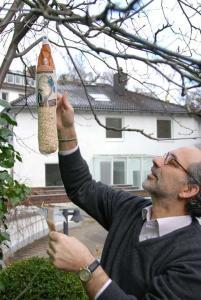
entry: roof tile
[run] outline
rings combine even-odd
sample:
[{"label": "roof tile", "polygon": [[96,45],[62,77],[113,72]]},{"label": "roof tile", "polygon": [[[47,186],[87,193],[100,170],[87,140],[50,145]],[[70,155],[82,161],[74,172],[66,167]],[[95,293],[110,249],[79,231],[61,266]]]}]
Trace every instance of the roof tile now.
[{"label": "roof tile", "polygon": [[[184,106],[178,105],[160,100],[153,97],[126,90],[124,95],[118,95],[113,89],[111,85],[87,85],[86,88],[93,106],[94,110],[102,111],[115,112],[133,112],[166,113],[170,114],[174,113],[179,114],[185,114],[188,112]],[[75,110],[84,110],[82,111],[90,110],[89,102],[88,101],[83,87],[79,84],[74,84],[70,83],[65,85],[58,85],[58,91],[62,93],[66,90],[68,92],[70,101],[73,106]],[[26,97],[19,98],[12,102],[12,107],[16,107],[23,106],[27,104],[31,107],[36,107],[36,102],[35,93]],[[97,94],[103,94],[107,96],[111,101],[95,101],[90,95],[90,93]]]}]

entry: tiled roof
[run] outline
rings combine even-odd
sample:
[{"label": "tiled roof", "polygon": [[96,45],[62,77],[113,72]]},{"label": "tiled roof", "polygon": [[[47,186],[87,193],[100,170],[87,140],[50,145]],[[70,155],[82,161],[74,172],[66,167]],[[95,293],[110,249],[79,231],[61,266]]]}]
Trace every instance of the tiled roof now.
[{"label": "tiled roof", "polygon": [[[89,95],[92,94],[97,94],[104,95],[110,99],[110,101],[95,101],[90,95],[91,102],[93,106],[94,110],[98,111],[117,112],[146,112],[153,113],[186,114],[187,112],[185,107],[167,102],[162,101],[157,99],[153,97],[126,90],[124,95],[121,96],[114,92],[113,87],[108,85],[102,85],[87,85],[86,87]],[[69,98],[75,110],[84,111],[89,111],[90,107],[84,90],[82,86],[78,84],[74,84],[70,83],[72,84],[60,85],[58,86],[58,90],[62,93],[67,90]],[[12,106],[15,107],[23,106],[27,103],[31,107],[36,107],[36,101],[35,94],[26,97],[20,98],[12,102]]]}]

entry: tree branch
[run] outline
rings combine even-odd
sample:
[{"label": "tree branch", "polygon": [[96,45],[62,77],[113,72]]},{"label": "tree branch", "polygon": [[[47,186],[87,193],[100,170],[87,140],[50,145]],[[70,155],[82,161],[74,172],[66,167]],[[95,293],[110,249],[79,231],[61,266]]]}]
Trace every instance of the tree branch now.
[{"label": "tree branch", "polygon": [[[101,123],[95,111],[91,102],[91,100],[84,82],[80,73],[69,51],[60,29],[58,25],[56,26],[57,30],[62,40],[65,47],[67,53],[70,58],[75,69],[76,70],[82,84],[87,99],[92,113],[97,123],[102,127],[108,130],[117,131],[122,131],[135,132],[139,133],[148,138],[152,140],[160,141],[161,140],[153,136],[153,134],[149,134],[145,133],[143,129],[128,128],[124,127],[120,129],[115,128],[113,127],[109,127]],[[178,138],[162,139],[165,140],[171,140],[190,139],[194,139],[201,138],[201,137],[195,137],[191,138],[191,137],[189,138]]]},{"label": "tree branch", "polygon": [[43,40],[43,37],[42,37],[38,39],[23,51],[21,52],[16,53],[14,57],[14,58],[18,58],[23,56],[29,52],[31,50]]}]

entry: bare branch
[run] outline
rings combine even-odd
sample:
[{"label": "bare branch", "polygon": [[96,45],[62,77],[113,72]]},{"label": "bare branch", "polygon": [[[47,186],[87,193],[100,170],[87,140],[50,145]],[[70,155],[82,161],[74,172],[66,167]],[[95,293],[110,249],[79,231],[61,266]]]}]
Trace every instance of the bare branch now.
[{"label": "bare branch", "polygon": [[16,54],[15,54],[14,58],[22,57],[23,56],[29,52],[31,50],[43,40],[43,37],[40,38],[33,43],[23,51]]},{"label": "bare branch", "polygon": [[[153,136],[153,134],[149,134],[145,133],[143,129],[129,128],[124,127],[120,129],[118,129],[113,127],[109,127],[101,123],[94,109],[89,95],[85,84],[79,71],[68,48],[62,34],[60,29],[58,25],[57,26],[57,30],[63,42],[66,49],[66,51],[72,62],[76,71],[77,71],[79,77],[81,82],[87,99],[92,113],[97,123],[102,127],[108,130],[117,131],[124,131],[135,132],[139,133],[148,138],[152,140],[160,141],[161,140]],[[192,139],[190,138],[186,138],[164,139],[167,140],[173,140],[188,139]],[[193,137],[192,140],[193,139],[201,138],[201,137]],[[117,60],[117,64],[118,66],[118,62]]]},{"label": "bare branch", "polygon": [[[8,70],[12,61],[14,58],[15,57],[18,45],[21,40],[25,36],[32,26],[35,23],[39,16],[38,15],[34,15],[31,11],[29,14],[25,16],[23,20],[22,19],[20,23],[16,23],[12,40],[9,47],[7,54],[4,59],[1,66],[0,71],[0,88],[2,84]],[[50,0],[46,0],[47,4],[49,1]]]},{"label": "bare branch", "polygon": [[6,15],[2,20],[0,23],[0,34],[2,33],[11,21],[15,15],[18,10],[23,6],[23,4],[21,0],[15,0],[12,5],[10,9],[8,11]]},{"label": "bare branch", "polygon": [[171,27],[173,25],[167,24],[165,25],[163,25],[162,28],[158,29],[154,35],[154,43],[158,42],[157,41],[157,35],[161,32],[167,28]]},{"label": "bare branch", "polygon": [[[149,84],[154,89],[158,83],[162,91],[163,83],[173,85],[183,95],[201,85],[201,58],[199,47],[201,40],[201,29],[198,21],[201,16],[200,4],[198,0],[191,1],[187,0],[159,1],[148,0],[144,1],[134,0],[118,2],[107,0],[103,0],[76,1],[70,0],[66,1],[50,0],[16,0],[6,2],[6,6],[2,4],[0,29],[1,35],[1,44],[5,50],[5,56],[0,69],[0,87],[13,59],[18,58],[28,57],[30,52],[41,41],[41,37],[44,33],[50,33],[50,40],[56,47],[64,48],[70,57],[72,51],[80,53],[89,60],[89,66],[93,71],[93,63],[98,60],[111,70],[119,70],[122,65],[128,74],[129,78],[133,78],[145,87]],[[175,16],[181,16],[184,26]],[[62,42],[62,46],[58,41],[58,33]],[[99,75],[100,73],[94,70],[94,74]],[[161,82],[156,80],[157,75]],[[59,34],[55,28],[60,29]],[[122,130],[130,130],[128,127]],[[134,68],[130,69],[133,64]]]}]

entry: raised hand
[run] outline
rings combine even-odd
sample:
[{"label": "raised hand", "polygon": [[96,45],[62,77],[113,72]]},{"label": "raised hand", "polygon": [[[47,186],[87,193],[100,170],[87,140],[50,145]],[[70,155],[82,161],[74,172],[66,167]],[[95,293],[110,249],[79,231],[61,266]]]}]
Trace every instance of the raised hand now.
[{"label": "raised hand", "polygon": [[57,127],[58,131],[63,131],[70,128],[74,126],[74,110],[68,99],[67,94],[68,93],[64,93],[64,95],[62,95],[58,93],[57,96]]}]

